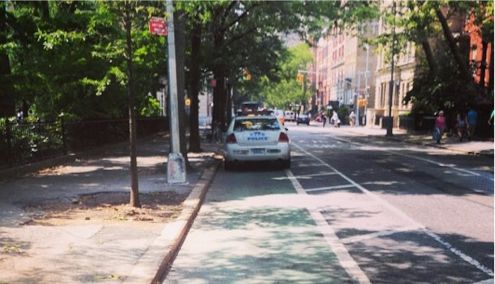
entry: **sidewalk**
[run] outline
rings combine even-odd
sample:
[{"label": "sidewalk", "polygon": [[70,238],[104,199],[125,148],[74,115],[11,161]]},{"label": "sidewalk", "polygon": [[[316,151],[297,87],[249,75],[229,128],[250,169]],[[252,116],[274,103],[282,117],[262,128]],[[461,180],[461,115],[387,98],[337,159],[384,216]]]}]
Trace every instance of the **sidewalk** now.
[{"label": "sidewalk", "polygon": [[[85,224],[69,226],[55,226],[25,225],[33,216],[26,213],[22,208],[26,205],[56,200],[68,202],[81,195],[102,192],[129,192],[129,179],[127,145],[123,143],[92,153],[92,157],[71,156],[41,163],[45,166],[63,163],[61,167],[19,177],[14,177],[25,171],[35,170],[35,166],[26,167],[0,172],[0,267],[0,284],[87,283],[116,283],[155,284],[176,252],[196,214],[220,163],[216,155],[221,146],[202,142],[203,153],[189,155],[194,171],[187,173],[187,183],[171,185],[166,183],[166,158],[168,154],[168,138],[161,136],[155,139],[138,142],[139,189],[141,193],[172,191],[188,195],[179,217],[172,224],[128,222],[118,226],[106,224]],[[493,141],[474,141],[461,143],[447,137],[439,146],[427,135],[411,135],[402,130],[394,129],[394,137],[387,138],[385,129],[343,126],[337,129],[351,134],[373,136],[379,139],[391,139],[401,142],[413,143],[479,155],[493,156]]]},{"label": "sidewalk", "polygon": [[[188,156],[194,170],[187,173],[187,182],[183,184],[166,184],[166,159],[168,155],[169,142],[166,136],[138,142],[139,193],[173,191],[188,196],[179,217],[172,223],[166,223],[139,221],[124,221],[120,223],[98,223],[82,220],[76,225],[57,225],[51,226],[29,225],[30,220],[44,216],[43,210],[27,212],[22,209],[26,206],[56,201],[70,203],[84,195],[103,192],[122,192],[128,194],[130,190],[130,178],[128,163],[127,143],[123,143],[92,153],[90,157],[73,156],[55,159],[59,161],[65,161],[62,166],[14,178],[11,170],[7,172],[12,178],[0,178],[0,284],[55,283],[133,283],[137,284],[152,283],[164,271],[190,225],[213,178],[219,163],[215,156],[219,149],[217,145],[202,143],[203,153],[192,153]],[[21,172],[22,168],[16,168],[16,172]],[[49,164],[54,162],[45,162],[41,165]]]},{"label": "sidewalk", "polygon": [[409,134],[406,130],[394,128],[392,132],[394,136],[390,137],[385,136],[388,130],[376,127],[366,127],[358,126],[360,127],[341,126],[338,130],[356,134],[370,136],[382,139],[386,139],[401,142],[427,146],[447,149],[453,151],[466,154],[489,156],[494,157],[494,140],[479,140],[467,141],[467,138],[461,143],[457,137],[446,137],[445,134],[440,144],[438,144],[432,140],[431,134]]}]

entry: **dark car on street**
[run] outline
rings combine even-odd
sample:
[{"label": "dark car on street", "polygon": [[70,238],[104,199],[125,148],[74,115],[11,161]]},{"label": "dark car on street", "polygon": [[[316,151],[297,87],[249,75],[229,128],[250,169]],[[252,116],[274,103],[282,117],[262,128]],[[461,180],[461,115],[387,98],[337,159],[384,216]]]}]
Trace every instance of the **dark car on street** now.
[{"label": "dark car on street", "polygon": [[308,125],[310,124],[310,117],[308,115],[302,114],[304,115],[299,115],[297,118],[297,125],[302,124],[300,123]]}]

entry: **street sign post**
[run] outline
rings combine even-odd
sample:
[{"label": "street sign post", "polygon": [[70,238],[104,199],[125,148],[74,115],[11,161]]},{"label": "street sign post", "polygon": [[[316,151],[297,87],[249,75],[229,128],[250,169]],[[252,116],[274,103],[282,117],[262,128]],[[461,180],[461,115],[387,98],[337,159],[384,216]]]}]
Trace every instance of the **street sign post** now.
[{"label": "street sign post", "polygon": [[165,18],[153,17],[149,20],[149,30],[151,34],[161,35],[162,36],[166,36],[167,34],[167,26]]},{"label": "street sign post", "polygon": [[169,85],[170,90],[169,95],[170,118],[169,120],[171,135],[171,153],[169,153],[167,164],[167,183],[171,184],[176,183],[182,183],[186,182],[186,171],[185,160],[180,151],[179,120],[177,78],[175,40],[173,4],[171,0],[166,0],[166,9],[169,16],[168,19],[168,24],[170,31],[167,36],[168,49]]}]

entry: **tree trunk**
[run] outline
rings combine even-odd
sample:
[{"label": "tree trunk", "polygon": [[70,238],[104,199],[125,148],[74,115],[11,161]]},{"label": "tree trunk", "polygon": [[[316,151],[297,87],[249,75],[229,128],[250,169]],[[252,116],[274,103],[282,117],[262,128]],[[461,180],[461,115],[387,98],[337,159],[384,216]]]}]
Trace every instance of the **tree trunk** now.
[{"label": "tree trunk", "polygon": [[225,99],[226,97],[226,108],[225,106],[226,112],[225,114],[226,118],[226,124],[227,124],[231,121],[232,117],[232,92],[233,88],[231,83],[228,83],[227,85],[226,94]]},{"label": "tree trunk", "polygon": [[199,87],[200,81],[201,49],[201,39],[202,27],[200,23],[195,22],[192,29],[191,34],[191,64],[190,68],[191,90],[190,122],[190,126],[189,149],[190,152],[201,152],[199,128]]},{"label": "tree trunk", "polygon": [[428,41],[426,40],[425,39],[422,43],[423,51],[425,52],[425,56],[429,67],[430,72],[430,78],[433,78],[434,74],[436,74],[436,65],[431,47]]},{"label": "tree trunk", "polygon": [[487,55],[488,44],[487,42],[483,40],[482,43],[482,58],[480,64],[480,77],[479,86],[482,90],[486,91],[485,77],[487,64],[486,65]]},{"label": "tree trunk", "polygon": [[488,94],[492,94],[493,96],[494,84],[494,45],[493,43],[489,46],[491,46],[491,52],[489,70],[490,77],[489,79],[488,90]]},{"label": "tree trunk", "polygon": [[462,78],[468,82],[472,83],[473,79],[469,71],[467,63],[463,57],[456,43],[446,19],[441,10],[438,7],[436,10],[436,14],[440,22],[446,39],[457,64],[459,68]]},{"label": "tree trunk", "polygon": [[[15,115],[15,106],[14,99],[12,95],[11,87],[11,83],[7,82],[6,78],[11,74],[11,69],[9,59],[6,53],[0,50],[0,86],[2,86],[0,89],[0,117],[6,117]],[[0,45],[7,43],[7,37],[6,12],[5,5],[6,2],[2,1],[0,4]]]},{"label": "tree trunk", "polygon": [[[429,67],[429,71],[430,77],[431,79],[436,74],[437,68],[436,69],[437,64],[436,64],[430,44],[428,40],[428,36],[426,35],[425,34],[425,26],[422,22],[418,22],[418,31],[420,31],[420,36],[424,37],[424,38],[421,42],[422,47]],[[420,9],[425,3],[425,1],[419,1],[416,3],[412,2],[408,2],[408,8],[413,10],[414,9],[415,9],[416,4]]]},{"label": "tree trunk", "polygon": [[133,53],[131,33],[132,27],[130,2],[125,1],[125,21],[126,43],[126,53],[128,80],[128,84],[127,88],[128,96],[129,124],[129,131],[130,167],[131,181],[130,206],[135,207],[141,207],[139,195],[138,177],[137,168],[136,140],[136,123],[134,103],[134,91],[133,93],[134,85],[133,62]]},{"label": "tree trunk", "polygon": [[218,123],[223,126],[225,123],[225,114],[224,116],[226,102],[225,97],[225,78],[224,71],[219,68],[215,73],[214,71],[215,78],[217,82],[214,91],[214,95],[213,99],[214,103],[213,108],[213,122]]}]

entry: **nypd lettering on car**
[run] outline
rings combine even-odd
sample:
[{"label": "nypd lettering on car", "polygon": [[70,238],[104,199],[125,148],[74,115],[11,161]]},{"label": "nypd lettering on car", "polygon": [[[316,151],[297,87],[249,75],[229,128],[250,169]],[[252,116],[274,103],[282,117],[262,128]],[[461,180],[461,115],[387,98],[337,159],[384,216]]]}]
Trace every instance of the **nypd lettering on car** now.
[{"label": "nypd lettering on car", "polygon": [[253,132],[255,133],[250,133],[247,139],[249,141],[267,141],[268,139],[268,138],[265,133],[259,132]]}]

